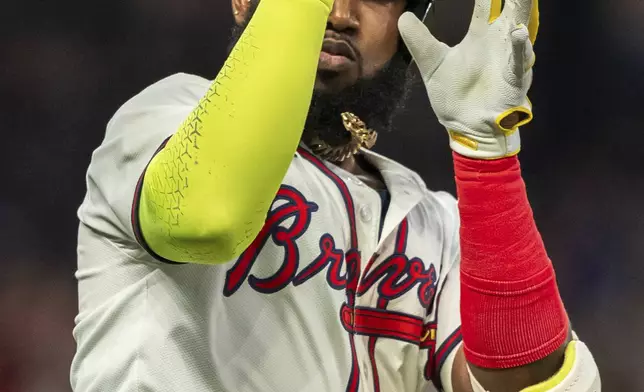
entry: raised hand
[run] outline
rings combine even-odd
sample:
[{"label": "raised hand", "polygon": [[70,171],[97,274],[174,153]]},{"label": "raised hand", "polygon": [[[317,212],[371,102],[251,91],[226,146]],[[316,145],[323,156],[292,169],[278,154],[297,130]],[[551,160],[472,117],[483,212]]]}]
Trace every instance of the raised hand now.
[{"label": "raised hand", "polygon": [[532,106],[527,96],[532,80],[532,69],[535,59],[532,43],[536,37],[538,26],[538,0],[506,0],[505,5],[501,11],[501,0],[476,0],[473,16],[468,32],[463,41],[454,47],[450,47],[436,39],[422,22],[411,12],[404,13],[399,20],[399,30],[422,75],[433,108],[439,121],[447,128],[452,149],[460,154],[476,159],[494,159],[514,155],[520,151],[520,140],[518,127],[532,120]]}]

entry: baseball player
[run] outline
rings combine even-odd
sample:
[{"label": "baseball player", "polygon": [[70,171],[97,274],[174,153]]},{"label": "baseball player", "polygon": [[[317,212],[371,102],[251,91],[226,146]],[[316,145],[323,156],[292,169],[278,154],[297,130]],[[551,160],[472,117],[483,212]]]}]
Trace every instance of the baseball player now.
[{"label": "baseball player", "polygon": [[[152,85],[123,105],[109,122],[103,143],[93,154],[87,177],[87,194],[79,210],[78,268],[79,308],[74,333],[78,346],[70,374],[75,392],[105,391],[278,392],[516,391],[533,392],[599,392],[599,374],[589,349],[573,333],[558,291],[554,271],[534,222],[519,168],[519,127],[532,120],[532,106],[526,95],[531,84],[538,16],[536,0],[477,0],[466,39],[451,48],[435,39],[423,22],[430,4],[419,0],[231,0],[237,26],[230,55],[214,81],[186,74],[177,74]],[[418,174],[370,150],[406,96],[411,61],[420,71],[435,113],[448,134],[453,157],[458,197],[428,190]]]}]

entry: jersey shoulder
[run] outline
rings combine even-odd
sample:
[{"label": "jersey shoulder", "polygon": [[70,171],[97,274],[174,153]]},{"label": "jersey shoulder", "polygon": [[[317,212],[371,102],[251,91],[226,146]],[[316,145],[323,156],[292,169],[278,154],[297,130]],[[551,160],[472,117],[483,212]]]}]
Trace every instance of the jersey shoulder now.
[{"label": "jersey shoulder", "polygon": [[209,87],[210,81],[202,77],[195,75],[183,73],[177,73],[160,80],[147,87],[124,104],[121,109],[129,109],[149,105],[193,104],[195,98],[200,98],[203,94],[205,89]]},{"label": "jersey shoulder", "polygon": [[451,223],[458,225],[459,219],[457,199],[453,195],[446,191],[436,191],[426,188],[425,193],[425,200],[433,205],[439,211],[441,215]]},{"label": "jersey shoulder", "polygon": [[151,85],[122,105],[108,123],[103,141],[93,152],[86,176],[87,194],[78,211],[79,219],[94,231],[111,237],[128,238],[133,237],[131,222],[132,204],[137,184],[147,165],[164,141],[178,130],[181,124],[194,108],[209,87],[210,81],[200,77],[186,74],[175,74]]},{"label": "jersey shoulder", "polygon": [[204,78],[194,75],[182,73],[177,73],[161,80],[149,86],[127,101],[118,109],[109,122],[107,126],[106,138],[109,138],[109,133],[123,125],[123,121],[129,122],[134,119],[139,119],[147,114],[155,113],[165,113],[170,114],[177,111],[184,112],[191,110],[210,86],[210,81]]}]

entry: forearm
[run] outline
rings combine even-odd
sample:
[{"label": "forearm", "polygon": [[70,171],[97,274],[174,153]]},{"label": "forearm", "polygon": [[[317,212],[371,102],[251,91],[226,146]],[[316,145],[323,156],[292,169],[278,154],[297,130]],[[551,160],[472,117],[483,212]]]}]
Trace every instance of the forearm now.
[{"label": "forearm", "polygon": [[145,242],[158,255],[171,260],[204,263],[224,262],[233,258],[245,248],[260,230],[267,212],[289,166],[300,139],[311,98],[326,21],[330,10],[319,0],[262,0],[254,16],[217,77],[206,94],[178,131],[152,160],[144,176],[139,207],[139,221]]},{"label": "forearm", "polygon": [[481,161],[467,159],[454,154],[461,221],[461,311],[464,351],[473,373],[483,386],[492,390],[517,390],[542,381],[555,373],[562,362],[564,350],[569,334],[568,320],[560,298],[552,265],[547,256],[544,245],[533,218],[517,157],[492,161]]}]

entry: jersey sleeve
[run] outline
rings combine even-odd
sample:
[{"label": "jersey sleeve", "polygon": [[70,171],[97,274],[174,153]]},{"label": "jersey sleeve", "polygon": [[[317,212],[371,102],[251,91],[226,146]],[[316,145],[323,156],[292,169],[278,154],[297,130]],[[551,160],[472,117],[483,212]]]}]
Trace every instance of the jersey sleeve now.
[{"label": "jersey sleeve", "polygon": [[456,199],[451,195],[445,192],[438,192],[433,194],[442,207],[442,217],[444,237],[443,256],[441,260],[441,270],[435,308],[427,321],[429,325],[435,326],[435,343],[432,364],[431,378],[436,388],[440,391],[452,391],[451,378],[452,366],[456,352],[462,341],[460,310],[460,278],[459,274],[460,260],[459,229],[460,221]]},{"label": "jersey sleeve", "polygon": [[143,179],[136,213],[139,243],[158,258],[180,262],[204,264],[221,264],[237,258],[252,242],[263,226],[268,212],[291,164],[302,135],[313,92],[322,44],[331,4],[328,0],[262,0],[209,88],[164,147],[150,162]]},{"label": "jersey sleeve", "polygon": [[93,153],[86,177],[87,193],[78,211],[79,220],[92,231],[122,245],[121,249],[133,249],[142,250],[137,246],[132,223],[133,202],[139,180],[149,162],[167,138],[176,132],[183,120],[187,117],[210,84],[207,80],[196,76],[184,74],[176,74],[160,81],[147,88],[123,105],[107,124],[105,136],[101,144]]},{"label": "jersey sleeve", "polygon": [[457,261],[450,269],[447,273],[447,277],[440,293],[437,316],[437,333],[435,359],[437,379],[436,381],[442,391],[452,392],[452,388],[451,381],[453,364],[456,353],[462,342],[460,311],[460,287],[459,262]]}]

